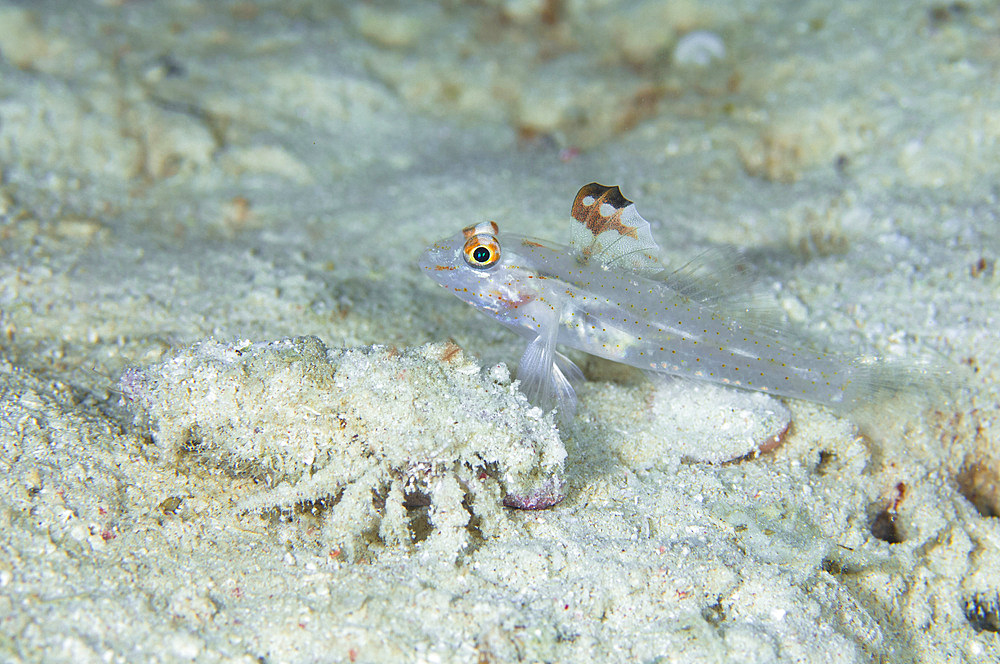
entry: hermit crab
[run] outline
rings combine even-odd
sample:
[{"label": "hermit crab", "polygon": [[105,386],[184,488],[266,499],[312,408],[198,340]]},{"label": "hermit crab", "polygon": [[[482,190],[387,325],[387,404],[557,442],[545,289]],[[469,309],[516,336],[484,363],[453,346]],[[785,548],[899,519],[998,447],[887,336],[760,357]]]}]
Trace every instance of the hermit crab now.
[{"label": "hermit crab", "polygon": [[[305,505],[320,513],[322,537],[331,547],[355,558],[375,548],[418,549],[454,559],[474,536],[490,537],[509,518],[503,506],[534,509],[550,506],[561,500],[563,463],[566,453],[551,416],[532,406],[515,386],[504,364],[482,369],[453,344],[433,344],[401,350],[383,346],[329,349],[314,336],[267,342],[206,340],[177,352],[155,365],[125,370],[118,385],[138,424],[146,428],[165,462],[189,455],[209,466],[225,468],[245,493],[236,500],[241,514],[291,513]],[[269,487],[247,492],[246,487]]]}]

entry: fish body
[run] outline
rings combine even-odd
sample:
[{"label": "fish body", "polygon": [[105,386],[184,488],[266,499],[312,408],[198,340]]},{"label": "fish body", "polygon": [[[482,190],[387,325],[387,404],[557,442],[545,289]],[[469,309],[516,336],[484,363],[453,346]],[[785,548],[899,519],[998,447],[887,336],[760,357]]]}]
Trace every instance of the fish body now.
[{"label": "fish body", "polygon": [[532,402],[545,408],[558,407],[563,418],[571,417],[577,403],[573,385],[583,378],[579,369],[555,348],[563,346],[647,370],[833,405],[849,405],[872,386],[872,372],[862,362],[796,345],[791,334],[759,323],[751,310],[735,307],[725,293],[716,292],[719,284],[696,274],[705,270],[695,262],[671,274],[656,260],[657,248],[646,222],[617,188],[592,183],[581,188],[573,204],[571,244],[565,246],[501,232],[495,222],[483,222],[432,245],[424,253],[419,264],[436,282],[529,341],[517,371],[522,388]]}]

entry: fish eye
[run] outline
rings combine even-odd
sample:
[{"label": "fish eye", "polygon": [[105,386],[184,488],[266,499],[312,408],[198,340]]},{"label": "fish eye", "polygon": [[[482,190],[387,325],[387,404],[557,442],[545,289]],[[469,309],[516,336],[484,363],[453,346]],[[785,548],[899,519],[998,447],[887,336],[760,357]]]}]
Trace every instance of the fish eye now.
[{"label": "fish eye", "polygon": [[463,249],[466,262],[472,267],[478,269],[483,269],[491,267],[496,264],[500,257],[500,246],[497,240],[494,236],[485,234],[477,234],[468,238]]}]

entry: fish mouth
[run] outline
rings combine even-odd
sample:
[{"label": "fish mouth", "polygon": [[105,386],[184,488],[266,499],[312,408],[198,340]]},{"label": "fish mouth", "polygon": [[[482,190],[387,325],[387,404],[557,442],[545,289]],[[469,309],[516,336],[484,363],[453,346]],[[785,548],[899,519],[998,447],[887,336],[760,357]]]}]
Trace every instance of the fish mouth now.
[{"label": "fish mouth", "polygon": [[446,243],[438,242],[426,248],[421,255],[418,261],[418,265],[422,270],[426,270],[432,272],[454,269],[448,265],[449,261],[447,259],[453,248]]},{"label": "fish mouth", "polygon": [[436,267],[439,267],[439,263],[436,259],[436,252],[434,247],[430,247],[423,252],[418,260],[418,267],[423,270],[434,271]]}]

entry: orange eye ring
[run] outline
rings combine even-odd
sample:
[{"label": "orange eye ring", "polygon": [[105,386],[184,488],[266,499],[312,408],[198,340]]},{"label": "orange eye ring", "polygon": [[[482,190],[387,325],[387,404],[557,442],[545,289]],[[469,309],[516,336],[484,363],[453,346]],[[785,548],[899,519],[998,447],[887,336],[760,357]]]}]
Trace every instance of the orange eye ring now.
[{"label": "orange eye ring", "polygon": [[464,256],[468,265],[476,269],[487,269],[496,264],[500,258],[501,250],[499,243],[494,236],[486,234],[477,234],[469,237],[466,241],[463,250]]}]

